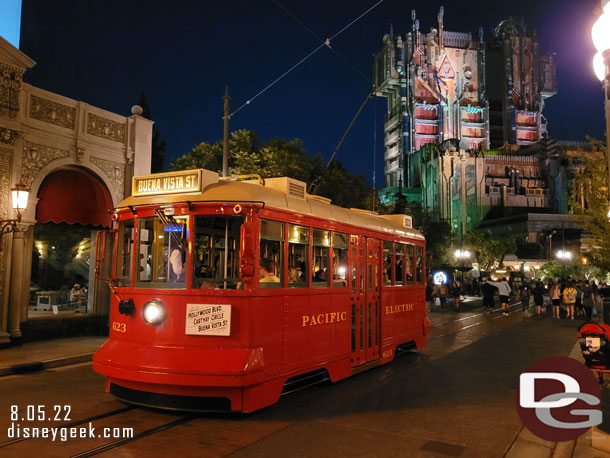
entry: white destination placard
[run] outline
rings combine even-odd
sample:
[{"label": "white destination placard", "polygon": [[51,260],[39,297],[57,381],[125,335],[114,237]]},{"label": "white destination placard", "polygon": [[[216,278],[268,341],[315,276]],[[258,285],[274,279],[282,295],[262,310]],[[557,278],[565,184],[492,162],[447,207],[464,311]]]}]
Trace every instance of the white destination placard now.
[{"label": "white destination placard", "polygon": [[185,334],[190,335],[230,336],[231,314],[231,305],[225,304],[186,304],[186,323]]}]

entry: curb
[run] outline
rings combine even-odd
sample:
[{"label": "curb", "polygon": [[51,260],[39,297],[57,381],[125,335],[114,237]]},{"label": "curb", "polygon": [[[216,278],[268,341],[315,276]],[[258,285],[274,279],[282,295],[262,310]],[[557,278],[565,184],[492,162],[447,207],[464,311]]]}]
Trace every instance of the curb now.
[{"label": "curb", "polygon": [[572,458],[573,454],[576,444],[576,439],[571,441],[563,442],[558,442],[553,452],[552,458]]},{"label": "curb", "polygon": [[20,364],[15,364],[10,366],[0,367],[0,377],[15,375],[26,374],[40,371],[51,368],[70,365],[92,361],[93,351],[92,353],[88,353],[64,357],[43,361],[37,361]]}]

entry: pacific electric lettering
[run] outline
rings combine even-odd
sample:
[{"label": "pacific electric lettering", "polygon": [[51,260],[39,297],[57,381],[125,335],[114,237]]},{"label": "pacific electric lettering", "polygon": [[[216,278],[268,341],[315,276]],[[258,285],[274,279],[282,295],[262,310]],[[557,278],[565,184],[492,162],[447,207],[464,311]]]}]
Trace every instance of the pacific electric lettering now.
[{"label": "pacific electric lettering", "polygon": [[401,312],[412,311],[414,310],[414,304],[402,304],[398,305],[394,305],[386,306],[385,308],[385,312],[387,315]]},{"label": "pacific electric lettering", "polygon": [[343,311],[344,312],[332,312],[313,315],[308,315],[302,316],[302,326],[313,326],[317,325],[328,324],[336,322],[347,321],[347,312]]}]

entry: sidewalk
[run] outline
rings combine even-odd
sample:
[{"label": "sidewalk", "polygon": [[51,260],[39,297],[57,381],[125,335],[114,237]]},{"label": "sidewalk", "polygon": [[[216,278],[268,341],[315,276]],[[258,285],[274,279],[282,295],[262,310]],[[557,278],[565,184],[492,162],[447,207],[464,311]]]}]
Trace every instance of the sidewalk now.
[{"label": "sidewalk", "polygon": [[[506,455],[506,458],[573,458],[610,458],[610,435],[593,428],[584,435],[573,441],[556,443],[543,440],[534,435],[527,428],[522,427],[521,431]],[[584,363],[578,341],[576,343],[569,356],[570,357]],[[593,441],[595,441],[595,447],[593,447]]]},{"label": "sidewalk", "polygon": [[41,370],[48,368],[68,365],[91,361],[92,356],[99,347],[106,341],[107,337],[82,337],[52,340],[29,343],[16,347],[0,350],[0,376],[14,375]]}]

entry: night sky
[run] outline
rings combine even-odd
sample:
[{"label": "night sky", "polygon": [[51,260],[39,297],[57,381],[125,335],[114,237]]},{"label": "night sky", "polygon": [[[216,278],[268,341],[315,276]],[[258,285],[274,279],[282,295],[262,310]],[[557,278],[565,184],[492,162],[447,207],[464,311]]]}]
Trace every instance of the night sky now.
[{"label": "night sky", "polygon": [[[199,142],[221,140],[223,129],[222,117],[224,88],[229,85],[232,113],[320,45],[316,36],[330,38],[379,1],[329,0],[249,0],[186,1],[74,0],[43,1],[23,0],[20,49],[38,64],[23,77],[27,83],[126,116],[142,91],[146,92],[156,126],[167,143],[166,168],[171,159],[188,152]],[[472,33],[476,38],[480,26],[489,40],[497,23],[511,16],[525,18],[527,26],[538,30],[542,53],[555,53],[559,93],[547,101],[544,113],[548,120],[550,134],[561,139],[584,141],[587,134],[601,139],[604,133],[603,93],[590,64],[595,51],[589,35],[599,0],[546,0],[413,2],[386,0],[330,42],[336,53],[324,47],[232,117],[229,130],[250,129],[259,132],[261,141],[272,137],[301,138],[309,154],[320,153],[328,159],[371,87],[373,56],[381,49],[382,39],[393,23],[394,31],[404,36],[411,26],[411,10],[415,8],[422,33],[437,25],[439,5],[445,6],[445,30]],[[383,118],[387,101],[379,97],[365,108],[336,157],[353,172],[364,175],[371,184],[376,163],[377,187],[383,186]]]}]

